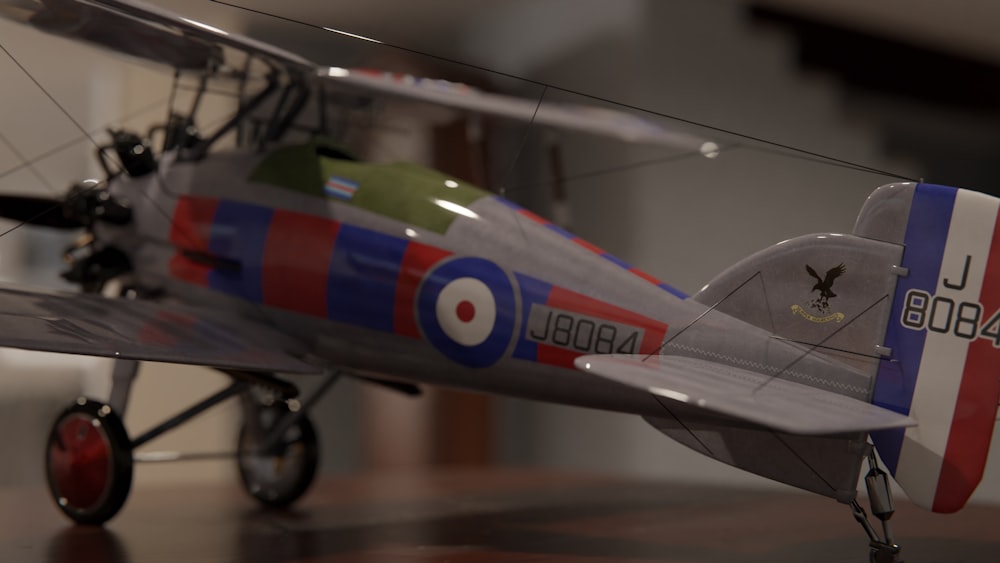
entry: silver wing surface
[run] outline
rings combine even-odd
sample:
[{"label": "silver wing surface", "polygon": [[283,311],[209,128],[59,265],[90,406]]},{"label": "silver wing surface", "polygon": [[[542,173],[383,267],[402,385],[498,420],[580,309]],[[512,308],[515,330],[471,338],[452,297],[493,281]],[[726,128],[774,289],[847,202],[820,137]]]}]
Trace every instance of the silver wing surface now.
[{"label": "silver wing surface", "polygon": [[264,324],[241,316],[188,306],[155,303],[146,301],[104,298],[97,295],[52,293],[2,287],[0,291],[0,346],[33,350],[139,360],[200,365],[225,369],[261,371],[284,373],[316,373],[321,370],[295,357],[297,343]]},{"label": "silver wing surface", "polygon": [[29,25],[50,33],[91,43],[130,56],[134,56],[171,66],[179,70],[208,71],[226,63],[223,47],[231,48],[260,58],[289,72],[311,72],[316,65],[293,53],[247,37],[229,33],[216,27],[193,20],[151,4],[135,0],[1,0],[0,5],[0,16]]},{"label": "silver wing surface", "polygon": [[170,66],[182,71],[207,72],[226,71],[232,74],[246,62],[228,59],[226,48],[258,59],[297,82],[310,82],[316,87],[350,92],[367,96],[392,96],[441,105],[463,111],[537,123],[549,126],[608,136],[626,141],[666,146],[714,156],[720,148],[716,144],[689,134],[669,129],[634,115],[612,109],[570,104],[538,103],[534,100],[486,93],[462,84],[367,70],[320,66],[289,51],[185,17],[139,0],[0,0],[0,16],[33,26],[47,32],[92,43],[129,56],[135,56]]},{"label": "silver wing surface", "polygon": [[629,113],[600,107],[574,104],[540,103],[536,100],[487,93],[467,85],[448,81],[422,78],[409,75],[363,69],[350,69],[331,67],[317,71],[320,78],[335,84],[367,92],[387,95],[439,105],[466,111],[522,121],[616,138],[629,142],[668,146],[695,152],[708,156],[720,150],[716,144],[696,136],[668,129]]},{"label": "silver wing surface", "polygon": [[704,360],[676,356],[604,355],[588,355],[574,361],[577,368],[673,401],[677,401],[792,434],[818,435],[835,434],[912,426],[918,424],[912,418],[856,399],[763,374]]}]

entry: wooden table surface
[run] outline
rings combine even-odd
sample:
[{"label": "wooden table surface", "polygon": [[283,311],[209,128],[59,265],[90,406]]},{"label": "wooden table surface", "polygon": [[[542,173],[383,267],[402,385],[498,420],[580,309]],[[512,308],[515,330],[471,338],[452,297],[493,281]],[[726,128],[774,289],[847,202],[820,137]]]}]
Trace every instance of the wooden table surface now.
[{"label": "wooden table surface", "polygon": [[[210,563],[237,562],[300,563],[400,561],[404,562],[646,562],[867,562],[866,539],[845,506],[812,495],[691,486],[548,471],[509,470],[453,470],[418,473],[346,476],[320,480],[296,508],[282,512],[261,511],[235,485],[137,489],[117,518],[104,527],[73,527],[58,513],[43,490],[0,490],[0,563],[107,563],[130,562]],[[934,515],[902,502],[893,521],[907,562],[1000,562],[1000,506],[970,506],[955,516]]]}]

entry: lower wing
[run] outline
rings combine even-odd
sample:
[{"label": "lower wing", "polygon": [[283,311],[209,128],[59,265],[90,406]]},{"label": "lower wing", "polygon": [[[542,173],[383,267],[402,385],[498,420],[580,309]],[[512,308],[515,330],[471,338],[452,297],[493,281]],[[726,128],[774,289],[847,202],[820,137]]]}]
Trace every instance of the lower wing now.
[{"label": "lower wing", "polygon": [[575,364],[578,369],[636,388],[643,389],[654,395],[681,402],[785,432],[810,435],[833,434],[913,426],[917,423],[910,417],[856,399],[763,374],[709,361],[677,356],[589,355],[576,359]]},{"label": "lower wing", "polygon": [[0,346],[34,350],[140,360],[201,365],[226,369],[292,373],[315,373],[321,370],[295,357],[298,343],[265,324],[237,315],[201,308],[136,300],[114,299],[85,294],[54,293],[0,287]]}]

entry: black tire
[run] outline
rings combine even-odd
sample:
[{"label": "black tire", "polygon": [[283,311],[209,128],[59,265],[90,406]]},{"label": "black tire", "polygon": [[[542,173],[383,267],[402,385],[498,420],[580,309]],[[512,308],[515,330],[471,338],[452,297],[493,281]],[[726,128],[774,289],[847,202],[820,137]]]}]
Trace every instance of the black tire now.
[{"label": "black tire", "polygon": [[[266,452],[257,452],[245,421],[240,431],[237,454],[239,472],[245,491],[265,506],[278,508],[288,506],[302,496],[310,486],[315,476],[318,464],[318,446],[314,427],[304,413],[284,434],[275,446]],[[268,406],[260,406],[256,412],[264,435],[290,412],[284,402]]]},{"label": "black tire", "polygon": [[116,515],[127,499],[132,484],[133,464],[131,443],[120,417],[105,404],[81,398],[62,413],[56,420],[50,432],[46,446],[46,472],[50,492],[58,508],[77,524],[100,525]]}]

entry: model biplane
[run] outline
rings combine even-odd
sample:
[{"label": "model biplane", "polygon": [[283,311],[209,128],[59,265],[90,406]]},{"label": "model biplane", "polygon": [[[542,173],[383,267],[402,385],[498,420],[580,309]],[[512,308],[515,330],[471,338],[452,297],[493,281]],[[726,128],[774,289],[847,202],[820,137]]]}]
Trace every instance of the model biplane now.
[{"label": "model biplane", "polygon": [[[54,422],[47,450],[48,481],[59,508],[77,523],[102,523],[118,513],[130,489],[134,449],[230,396],[243,398],[245,421],[237,449],[241,475],[248,492],[268,506],[290,504],[308,488],[317,464],[315,437],[306,412],[316,397],[295,402],[296,388],[278,374],[324,374],[323,392],[342,374],[398,386],[429,383],[635,414],[680,443],[722,462],[848,504],[869,535],[872,559],[895,560],[899,551],[887,521],[894,511],[887,477],[874,452],[916,504],[941,513],[962,509],[982,477],[1000,395],[995,366],[1000,356],[1000,249],[999,199],[969,191],[930,184],[898,183],[877,188],[862,209],[852,233],[808,235],[781,243],[740,261],[690,297],[498,195],[439,172],[407,163],[375,164],[357,160],[330,138],[340,123],[325,109],[351,97],[395,96],[476,112],[683,148],[712,157],[719,148],[706,140],[669,130],[617,111],[548,104],[485,93],[459,84],[363,70],[318,66],[290,52],[131,0],[14,0],[0,6],[3,15],[38,28],[171,66],[198,85],[191,111],[170,113],[156,149],[140,134],[114,130],[111,144],[98,150],[108,178],[77,185],[62,199],[0,195],[0,215],[31,223],[87,231],[65,276],[86,290],[78,295],[0,288],[0,346],[117,358],[110,400],[79,399]],[[138,360],[206,365],[230,376],[233,384],[140,436],[129,436],[121,421]],[[239,109],[214,131],[198,128],[197,98],[214,81],[238,85]],[[864,463],[872,512],[884,523],[881,535],[872,527],[855,494]],[[220,139],[239,129],[241,148],[212,151]],[[118,299],[97,294],[112,279],[124,284]]]}]

